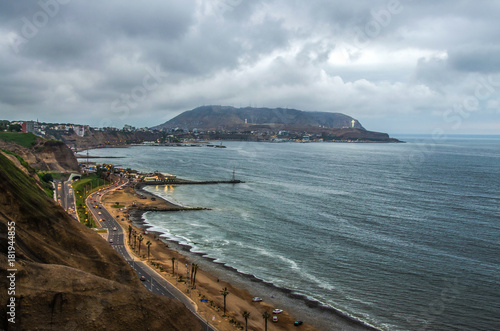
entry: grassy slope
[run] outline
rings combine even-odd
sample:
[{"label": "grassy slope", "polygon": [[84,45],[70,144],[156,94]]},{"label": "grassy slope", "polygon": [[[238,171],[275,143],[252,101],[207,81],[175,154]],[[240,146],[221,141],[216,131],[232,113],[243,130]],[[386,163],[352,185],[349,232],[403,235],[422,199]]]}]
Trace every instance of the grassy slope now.
[{"label": "grassy slope", "polygon": [[30,133],[7,132],[0,132],[0,139],[9,142],[13,142],[18,144],[24,147],[29,148],[31,147],[35,144],[36,140],[36,136],[34,134]]},{"label": "grassy slope", "polygon": [[3,152],[14,156],[18,159],[21,164],[22,165],[26,168],[29,173],[33,174],[37,171],[31,167],[22,157],[11,151],[10,151],[3,149],[2,150]]}]

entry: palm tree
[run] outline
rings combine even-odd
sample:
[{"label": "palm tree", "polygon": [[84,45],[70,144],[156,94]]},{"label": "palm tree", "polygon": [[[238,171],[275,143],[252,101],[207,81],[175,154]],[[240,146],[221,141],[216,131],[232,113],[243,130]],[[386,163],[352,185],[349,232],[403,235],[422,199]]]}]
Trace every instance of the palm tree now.
[{"label": "palm tree", "polygon": [[128,234],[129,232],[128,240],[130,244],[131,236],[133,230],[130,224],[128,227]]},{"label": "palm tree", "polygon": [[172,276],[174,276],[175,270],[175,264],[174,266],[175,257],[173,257],[171,258],[172,264]]},{"label": "palm tree", "polygon": [[243,316],[245,319],[245,330],[247,331],[248,329],[247,320],[250,316],[250,313],[246,311],[243,312]]},{"label": "palm tree", "polygon": [[265,322],[265,331],[267,331],[267,324],[268,318],[271,316],[266,310],[262,316]]},{"label": "palm tree", "polygon": [[139,243],[139,247],[137,248],[139,248],[138,253],[140,257],[141,242],[145,239],[141,236],[143,235],[139,235],[139,237],[137,239]]},{"label": "palm tree", "polygon": [[148,250],[148,260],[149,262],[150,254],[150,246],[152,243],[148,240],[146,243]]},{"label": "palm tree", "polygon": [[134,244],[133,248],[135,251],[136,243],[137,233],[134,231],[133,235],[134,237]]},{"label": "palm tree", "polygon": [[196,278],[198,267],[198,265],[197,264],[193,264],[193,268],[194,272],[192,276],[192,287],[194,288],[195,286]]},{"label": "palm tree", "polygon": [[229,293],[227,289],[227,287],[224,287],[220,292],[222,296],[223,294],[224,300],[224,312],[223,316],[227,315],[226,314],[226,297]]}]

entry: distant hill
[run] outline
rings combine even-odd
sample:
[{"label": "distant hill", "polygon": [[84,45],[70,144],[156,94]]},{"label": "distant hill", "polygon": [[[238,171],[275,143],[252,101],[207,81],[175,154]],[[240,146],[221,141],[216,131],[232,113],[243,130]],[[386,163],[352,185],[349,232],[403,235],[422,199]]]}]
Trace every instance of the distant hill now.
[{"label": "distant hill", "polygon": [[276,108],[254,108],[250,107],[242,108],[237,108],[226,106],[202,106],[185,112],[162,124],[152,128],[160,130],[174,128],[208,130],[239,130],[257,125],[267,125],[282,128],[321,127],[333,129],[348,128],[353,128],[365,130],[361,124],[355,119],[347,115],[339,113],[319,112],[308,112],[294,109]]}]

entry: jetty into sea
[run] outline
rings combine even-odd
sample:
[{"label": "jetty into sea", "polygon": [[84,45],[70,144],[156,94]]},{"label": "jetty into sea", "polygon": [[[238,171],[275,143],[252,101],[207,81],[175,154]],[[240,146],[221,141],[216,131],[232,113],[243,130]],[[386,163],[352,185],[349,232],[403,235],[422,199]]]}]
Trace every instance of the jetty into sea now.
[{"label": "jetty into sea", "polygon": [[203,185],[224,184],[233,184],[246,183],[243,181],[234,179],[225,181],[221,180],[217,181],[195,181],[179,179],[173,179],[175,180],[152,181],[148,181],[140,182],[136,184],[136,188],[140,189],[145,186],[172,185]]}]

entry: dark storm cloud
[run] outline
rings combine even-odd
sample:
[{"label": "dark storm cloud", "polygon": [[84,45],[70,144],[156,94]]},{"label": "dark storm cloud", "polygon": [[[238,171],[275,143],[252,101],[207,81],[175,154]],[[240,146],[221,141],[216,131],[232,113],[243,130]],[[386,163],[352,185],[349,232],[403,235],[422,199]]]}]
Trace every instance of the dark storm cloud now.
[{"label": "dark storm cloud", "polygon": [[452,66],[457,70],[468,72],[485,72],[487,73],[500,71],[500,45],[479,45],[477,46],[460,48],[450,51],[449,56],[450,56],[449,61]]},{"label": "dark storm cloud", "polygon": [[[99,117],[115,118],[117,127],[125,123],[152,126],[185,110],[204,104],[256,105],[273,107],[285,106],[310,110],[345,112],[363,121],[366,127],[384,131],[385,127],[369,127],[370,120],[376,126],[399,119],[404,131],[406,115],[416,127],[426,128],[437,120],[434,115],[468,95],[479,78],[495,79],[500,67],[500,32],[497,27],[500,3],[491,1],[424,1],[396,0],[380,1],[362,0],[353,2],[324,0],[299,1],[277,0],[241,0],[127,1],[24,0],[0,2],[0,105],[3,117],[11,119],[45,116],[50,121],[72,121],[72,117],[96,126],[103,120]],[[498,116],[494,108],[499,102],[497,86],[486,100],[480,100],[486,111]],[[127,115],[116,116],[117,101]],[[482,123],[473,123],[476,129]]]}]

